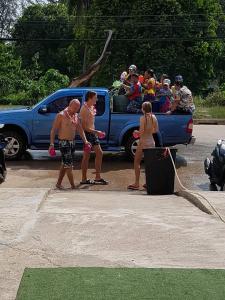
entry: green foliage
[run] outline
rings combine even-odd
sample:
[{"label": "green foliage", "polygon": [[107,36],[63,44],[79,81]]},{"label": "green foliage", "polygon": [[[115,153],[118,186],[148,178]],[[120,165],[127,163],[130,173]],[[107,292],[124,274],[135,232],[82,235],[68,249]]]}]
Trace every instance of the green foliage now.
[{"label": "green foliage", "polygon": [[16,57],[12,46],[3,44],[4,43],[0,43],[0,67],[1,65],[0,72],[0,90],[1,96],[3,96],[13,91],[15,85],[19,85],[20,81],[20,80],[23,76],[23,73],[21,69],[21,59]]},{"label": "green foliage", "polygon": [[52,69],[47,70],[41,77],[40,75],[41,71],[35,57],[32,61],[32,68],[25,70],[21,68],[22,63],[20,57],[16,57],[13,47],[8,45],[0,44],[0,62],[1,66],[0,73],[0,103],[5,104],[20,105],[18,104],[26,105],[30,105],[35,103],[44,97],[58,89],[63,88],[68,86],[69,82],[68,76],[61,74],[58,70]]},{"label": "green foliage", "polygon": [[[133,63],[137,65],[140,71],[144,70],[149,67],[154,69],[159,77],[163,73],[168,73],[172,79],[177,74],[182,74],[185,79],[185,83],[195,92],[207,87],[211,80],[216,77],[216,65],[223,49],[223,42],[218,40],[204,40],[204,36],[211,38],[216,37],[222,10],[218,0],[192,1],[190,6],[190,1],[165,0],[151,1],[145,0],[141,1],[129,1],[129,6],[127,1],[109,1],[93,0],[89,10],[89,15],[101,16],[101,18],[92,20],[87,20],[86,28],[88,28],[88,38],[93,39],[103,37],[105,29],[114,29],[114,40],[111,45],[111,54],[107,62],[94,79],[92,85],[100,85],[107,84],[108,87],[129,65]],[[100,41],[96,41],[88,45],[88,60],[89,64],[97,58],[104,42]],[[75,32],[77,37],[87,37],[87,32],[83,31]],[[199,22],[203,22],[204,26],[198,26]],[[121,16],[114,19],[114,15]],[[174,41],[167,40],[173,38]],[[130,18],[124,17],[128,15]],[[202,15],[195,17],[198,14]]]},{"label": "green foliage", "polygon": [[[140,72],[150,67],[155,70],[158,77],[163,73],[168,73],[172,80],[176,74],[182,74],[186,83],[196,95],[207,87],[216,78],[221,82],[225,82],[224,66],[225,62],[225,44],[222,40],[214,39],[219,33],[223,33],[224,29],[218,24],[225,21],[224,6],[219,0],[202,0],[192,1],[180,0],[136,1],[132,0],[126,1],[92,0],[74,1],[63,0],[50,3],[37,4],[28,6],[17,21],[12,33],[13,37],[19,39],[14,45],[16,46],[0,44],[0,97],[4,99],[10,95],[19,101],[23,98],[33,102],[61,87],[67,86],[70,78],[80,75],[83,69],[97,60],[104,46],[107,35],[104,30],[113,29],[114,33],[110,48],[111,53],[108,59],[93,79],[91,83],[92,86],[110,86],[130,64],[136,64]],[[207,102],[211,105],[222,102],[225,87],[221,87],[221,92],[209,96]],[[92,18],[83,18],[84,15],[94,16]],[[86,55],[86,65],[83,59]],[[65,39],[60,41],[55,39]],[[25,39],[29,41],[20,41]]]},{"label": "green foliage", "polygon": [[[68,41],[52,41],[52,39],[73,39],[73,26],[69,24],[70,20],[70,17],[67,12],[67,7],[63,4],[37,4],[27,7],[24,11],[22,17],[19,18],[15,26],[13,33],[13,37],[20,39],[30,39],[31,41],[20,41],[16,42],[16,51],[22,58],[23,66],[29,69],[32,64],[32,59],[36,54],[38,57],[38,62],[42,71],[46,71],[50,68],[58,69],[61,72],[70,74],[69,66],[64,63],[67,59],[67,50],[71,43]],[[40,42],[32,41],[33,39],[40,39]],[[43,42],[42,39],[48,39]]]},{"label": "green foliage", "polygon": [[217,91],[215,92],[210,94],[206,97],[205,101],[205,105],[210,107],[213,106],[225,106],[225,91]]}]

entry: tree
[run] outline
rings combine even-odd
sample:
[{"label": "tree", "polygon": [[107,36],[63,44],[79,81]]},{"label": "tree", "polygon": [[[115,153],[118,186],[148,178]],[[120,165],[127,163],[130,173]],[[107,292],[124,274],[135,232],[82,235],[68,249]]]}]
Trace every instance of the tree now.
[{"label": "tree", "polygon": [[98,75],[94,84],[108,84],[113,81],[112,74],[119,76],[120,72],[127,68],[132,63],[137,64],[140,71],[150,67],[154,69],[158,74],[168,72],[172,79],[178,73],[183,74],[186,82],[194,91],[198,91],[206,87],[211,80],[216,77],[216,63],[222,51],[223,41],[215,40],[220,30],[219,22],[223,19],[221,6],[218,0],[199,0],[193,1],[179,0],[140,1],[129,0],[129,6],[127,1],[92,0],[88,13],[94,17],[88,23],[88,36],[91,41],[89,45],[89,51],[88,62],[93,61],[101,47],[102,42],[96,40],[103,38],[105,29],[113,29],[115,33],[111,51],[112,55],[109,59],[108,64]]},{"label": "tree", "polygon": [[0,1],[0,37],[2,38],[8,36],[12,26],[16,18],[17,14],[18,5],[16,1],[12,0],[3,0],[5,1]]},{"label": "tree", "polygon": [[20,82],[23,78],[23,72],[21,68],[21,63],[22,65],[21,59],[16,57],[13,47],[10,45],[5,45],[4,43],[0,43],[0,66],[1,64],[0,73],[0,86],[1,96],[14,92],[16,86],[18,86]]},{"label": "tree", "polygon": [[62,4],[47,4],[41,5],[38,4],[27,7],[24,11],[22,16],[18,19],[12,36],[17,39],[16,48],[17,53],[22,57],[23,67],[28,67],[32,65],[32,60],[35,54],[38,54],[39,58],[39,64],[43,73],[50,68],[54,68],[65,74],[72,74],[73,70],[70,69],[70,65],[67,64],[69,47],[71,45],[71,41],[67,41],[73,38],[73,25],[70,21],[66,6]]}]

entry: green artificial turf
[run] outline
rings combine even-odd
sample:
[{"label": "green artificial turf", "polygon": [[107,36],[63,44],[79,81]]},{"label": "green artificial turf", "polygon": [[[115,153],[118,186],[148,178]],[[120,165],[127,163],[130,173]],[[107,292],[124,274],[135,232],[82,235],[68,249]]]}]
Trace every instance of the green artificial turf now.
[{"label": "green artificial turf", "polygon": [[73,299],[81,300],[86,299],[95,300],[131,300],[135,299],[140,300],[148,299],[157,300],[164,300],[168,299],[175,300],[225,300],[225,270],[175,269],[151,269],[129,268],[56,268],[54,269],[25,269],[20,285],[16,300],[33,300],[37,299],[44,300],[54,300],[58,299],[62,300]]}]

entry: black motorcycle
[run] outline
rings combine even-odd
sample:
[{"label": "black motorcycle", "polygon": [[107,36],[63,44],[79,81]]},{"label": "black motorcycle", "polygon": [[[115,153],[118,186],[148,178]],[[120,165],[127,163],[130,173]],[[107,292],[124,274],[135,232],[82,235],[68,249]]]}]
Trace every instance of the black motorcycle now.
[{"label": "black motorcycle", "polygon": [[218,140],[217,144],[211,155],[212,155],[212,159],[206,158],[204,162],[205,173],[210,176],[209,177],[209,178],[211,185],[215,186],[219,186],[221,191],[223,191],[225,183],[225,140],[220,139],[222,140]]},{"label": "black motorcycle", "polygon": [[6,147],[7,143],[3,135],[1,133],[0,135],[0,184],[4,182],[5,180],[7,171],[6,170],[5,159],[4,148]]}]

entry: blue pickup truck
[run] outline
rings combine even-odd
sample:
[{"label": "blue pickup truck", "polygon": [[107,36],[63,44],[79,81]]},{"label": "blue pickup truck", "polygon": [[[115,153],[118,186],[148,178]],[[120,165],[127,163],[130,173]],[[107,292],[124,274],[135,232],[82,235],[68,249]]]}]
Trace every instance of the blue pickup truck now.
[{"label": "blue pickup truck", "polygon": [[[28,149],[40,150],[43,149],[48,149],[49,145],[51,127],[57,113],[64,109],[73,98],[77,98],[83,104],[86,92],[91,88],[65,88],[57,91],[50,95],[33,107],[17,109],[5,110],[0,111],[0,133],[4,134],[8,142],[6,153],[7,158],[12,159],[18,159]],[[115,110],[111,96],[108,90],[104,88],[94,88],[98,96],[96,122],[96,128],[106,132],[106,138],[101,141],[103,149],[109,151],[118,151],[125,150],[129,157],[133,157],[137,146],[137,142],[132,135],[133,131],[138,128],[139,124],[140,115],[130,114]],[[170,146],[178,144],[187,144],[191,142],[192,138],[193,121],[191,115],[167,115],[160,113],[156,115],[158,121],[161,134],[164,146]],[[78,148],[82,149],[82,141],[79,139],[77,140]]]}]

